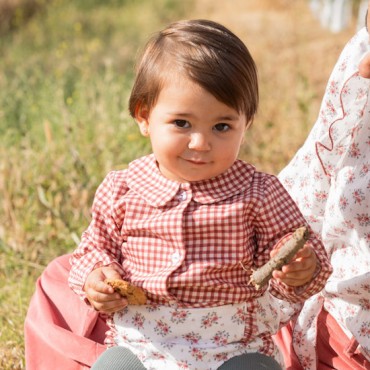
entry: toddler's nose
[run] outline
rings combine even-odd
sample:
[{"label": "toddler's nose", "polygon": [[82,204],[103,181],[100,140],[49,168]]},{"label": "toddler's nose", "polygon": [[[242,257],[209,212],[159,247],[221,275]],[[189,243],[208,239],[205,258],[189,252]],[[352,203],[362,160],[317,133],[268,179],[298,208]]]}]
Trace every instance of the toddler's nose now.
[{"label": "toddler's nose", "polygon": [[194,133],[192,134],[191,135],[189,145],[189,149],[202,151],[206,151],[210,149],[210,146],[209,141],[207,135],[200,133]]}]

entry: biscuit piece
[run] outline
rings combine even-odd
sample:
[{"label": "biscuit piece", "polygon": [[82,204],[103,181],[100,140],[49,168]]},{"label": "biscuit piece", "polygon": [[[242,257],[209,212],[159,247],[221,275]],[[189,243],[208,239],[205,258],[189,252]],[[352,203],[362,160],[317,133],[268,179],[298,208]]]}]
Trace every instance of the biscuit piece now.
[{"label": "biscuit piece", "polygon": [[126,281],[119,279],[105,279],[105,283],[109,285],[117,292],[122,296],[125,297],[130,305],[142,305],[146,303],[147,299],[144,290],[141,288],[133,285]]}]

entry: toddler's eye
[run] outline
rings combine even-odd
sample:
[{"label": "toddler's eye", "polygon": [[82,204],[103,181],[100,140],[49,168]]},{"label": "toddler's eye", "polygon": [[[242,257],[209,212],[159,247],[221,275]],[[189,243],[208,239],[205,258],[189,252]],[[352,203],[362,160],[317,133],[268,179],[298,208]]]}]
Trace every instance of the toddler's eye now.
[{"label": "toddler's eye", "polygon": [[214,129],[217,131],[222,132],[230,130],[230,126],[228,124],[224,123],[219,123],[214,126]]},{"label": "toddler's eye", "polygon": [[184,120],[174,120],[174,123],[177,127],[182,128],[186,128],[190,127],[190,125],[188,121]]}]

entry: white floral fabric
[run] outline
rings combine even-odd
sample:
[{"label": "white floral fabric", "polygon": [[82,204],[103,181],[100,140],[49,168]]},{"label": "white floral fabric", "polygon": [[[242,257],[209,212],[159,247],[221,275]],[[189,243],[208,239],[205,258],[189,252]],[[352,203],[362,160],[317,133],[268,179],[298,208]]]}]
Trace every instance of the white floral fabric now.
[{"label": "white floral fabric", "polygon": [[365,29],[361,29],[345,47],[330,77],[317,121],[303,146],[288,165],[278,176],[295,201],[313,230],[320,234],[333,266],[333,272],[322,292],[307,300],[298,318],[293,335],[294,348],[301,362],[306,370],[316,369],[315,350],[317,316],[323,307],[333,316],[349,338],[354,338],[359,344],[358,348],[370,361],[370,104],[369,100],[370,88],[370,80],[359,77],[358,66],[363,55],[370,51],[369,36]]},{"label": "white floral fabric", "polygon": [[[276,316],[278,312],[277,300],[270,295],[265,295],[252,302],[246,302],[210,308],[198,308],[180,307],[176,305],[165,306],[156,304],[137,306],[129,306],[114,315],[114,323],[116,331],[115,344],[129,348],[141,361],[148,370],[164,369],[169,370],[215,370],[229,359],[247,352],[261,352],[265,346],[263,336],[269,336],[271,331],[277,331],[278,327]],[[281,361],[277,348],[270,348],[270,355]],[[253,331],[256,335],[245,342],[245,334]],[[251,310],[257,313],[254,321],[249,320]],[[249,326],[254,326],[252,330]]]}]

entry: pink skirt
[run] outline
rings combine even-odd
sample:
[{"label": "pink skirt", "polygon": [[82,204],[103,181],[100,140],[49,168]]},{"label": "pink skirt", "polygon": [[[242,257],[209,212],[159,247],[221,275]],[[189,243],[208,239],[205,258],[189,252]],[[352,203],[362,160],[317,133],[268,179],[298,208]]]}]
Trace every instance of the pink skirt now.
[{"label": "pink skirt", "polygon": [[[323,309],[318,317],[318,322],[317,327],[319,328],[317,338],[316,348],[317,360],[317,370],[333,370],[337,369],[346,370],[370,370],[370,362],[357,350],[358,344],[354,339],[349,339],[331,315]],[[286,370],[303,370],[294,351],[292,340],[292,326],[290,324],[280,330],[278,334],[274,337],[275,343],[279,346],[284,358]]]},{"label": "pink skirt", "polygon": [[67,283],[70,267],[68,254],[55,259],[49,264],[36,283],[36,289],[30,303],[25,322],[25,353],[27,370],[40,370],[61,369],[76,370],[89,369],[99,355],[106,350],[104,343],[105,333],[108,329],[104,319],[96,312],[90,308],[73,293]]}]

